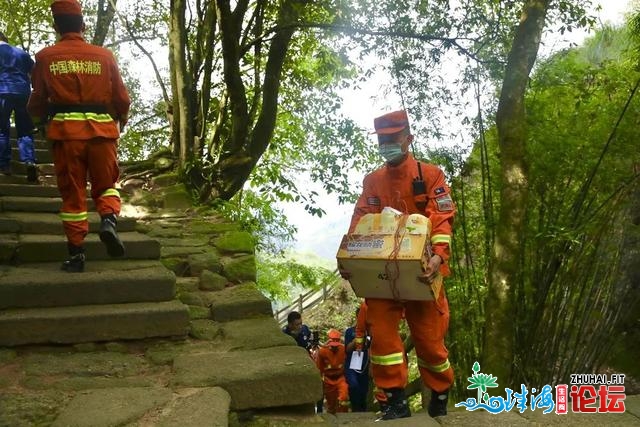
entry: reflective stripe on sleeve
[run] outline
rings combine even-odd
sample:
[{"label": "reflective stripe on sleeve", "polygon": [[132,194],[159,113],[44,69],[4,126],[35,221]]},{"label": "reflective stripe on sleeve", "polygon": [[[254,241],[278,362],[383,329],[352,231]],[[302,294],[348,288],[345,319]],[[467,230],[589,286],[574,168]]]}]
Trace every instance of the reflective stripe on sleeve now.
[{"label": "reflective stripe on sleeve", "polygon": [[434,234],[431,238],[431,243],[433,244],[444,243],[451,244],[451,237],[450,235],[442,234]]}]

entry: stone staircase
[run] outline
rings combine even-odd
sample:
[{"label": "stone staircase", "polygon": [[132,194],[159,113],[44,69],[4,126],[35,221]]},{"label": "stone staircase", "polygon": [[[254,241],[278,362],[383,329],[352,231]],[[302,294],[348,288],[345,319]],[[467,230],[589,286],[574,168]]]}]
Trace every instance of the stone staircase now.
[{"label": "stone staircase", "polygon": [[0,175],[0,346],[52,343],[57,344],[162,337],[185,337],[189,328],[189,316],[187,307],[175,298],[175,276],[160,263],[160,243],[156,240],[136,231],[136,219],[120,218],[118,225],[119,233],[126,247],[125,258],[110,259],[96,232],[99,226],[99,217],[94,211],[89,214],[90,232],[85,243],[87,258],[86,272],[79,274],[70,274],[60,270],[60,262],[67,258],[66,241],[58,215],[61,205],[61,199],[55,184],[51,152],[44,141],[36,141],[36,150],[40,173],[40,185],[27,184],[25,166],[17,160],[17,150],[13,147],[12,176]]},{"label": "stone staircase", "polygon": [[55,184],[51,155],[44,142],[37,142],[40,185],[26,184],[25,168],[17,161],[12,163],[12,176],[0,175],[0,426],[179,426],[184,427],[248,425],[256,412],[273,411],[299,417],[292,425],[323,422],[314,413],[315,402],[321,397],[322,382],[313,362],[292,338],[282,333],[273,316],[271,304],[255,286],[256,272],[253,236],[217,216],[206,216],[184,203],[179,208],[167,206],[168,197],[148,191],[141,196],[154,195],[163,205],[155,211],[125,203],[126,214],[119,218],[118,228],[127,251],[123,259],[110,259],[97,236],[99,217],[90,212],[90,233],[86,240],[87,262],[84,273],[72,274],[60,271],[60,262],[66,258],[66,242],[58,215],[61,203]]}]

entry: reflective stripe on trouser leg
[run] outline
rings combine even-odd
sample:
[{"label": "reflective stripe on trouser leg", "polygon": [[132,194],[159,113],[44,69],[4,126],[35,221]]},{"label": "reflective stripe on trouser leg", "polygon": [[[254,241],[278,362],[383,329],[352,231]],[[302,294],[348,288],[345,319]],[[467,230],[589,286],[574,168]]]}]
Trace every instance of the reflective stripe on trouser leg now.
[{"label": "reflective stripe on trouser leg", "polygon": [[61,212],[58,217],[63,221],[63,226],[68,242],[78,247],[81,247],[88,231],[88,213],[86,212],[75,213]]},{"label": "reflective stripe on trouser leg", "polygon": [[437,303],[433,301],[411,301],[406,304],[406,317],[410,329],[418,360],[418,366],[423,383],[430,389],[440,392],[448,390],[453,382],[453,371],[448,359],[448,351],[445,345],[444,340],[448,327],[449,317],[448,302],[442,293]]},{"label": "reflective stripe on trouser leg", "polygon": [[370,352],[371,370],[375,385],[381,389],[402,388],[406,386],[408,377],[406,362],[404,358],[404,347],[398,331],[398,327],[403,313],[403,305],[392,300],[378,299],[367,299],[367,321],[372,338]]},{"label": "reflective stripe on trouser leg", "polygon": [[338,384],[337,383],[338,389],[338,405],[337,412],[348,412],[349,406],[350,406],[349,395],[348,384],[344,376],[343,376]]},{"label": "reflective stripe on trouser leg", "polygon": [[63,223],[68,242],[76,246],[81,246],[88,231],[88,223],[86,219],[73,218],[73,215],[81,215],[87,213],[86,178],[87,171],[85,162],[87,141],[77,140],[69,140],[67,141],[55,141],[53,146],[54,164],[58,188],[62,198],[61,218]]},{"label": "reflective stripe on trouser leg", "polygon": [[89,177],[91,182],[91,196],[95,203],[97,212],[102,216],[112,214],[119,215],[121,207],[120,195],[115,185],[119,177],[119,171],[117,159],[117,140],[113,139],[100,138],[96,138],[88,142],[87,151]]}]

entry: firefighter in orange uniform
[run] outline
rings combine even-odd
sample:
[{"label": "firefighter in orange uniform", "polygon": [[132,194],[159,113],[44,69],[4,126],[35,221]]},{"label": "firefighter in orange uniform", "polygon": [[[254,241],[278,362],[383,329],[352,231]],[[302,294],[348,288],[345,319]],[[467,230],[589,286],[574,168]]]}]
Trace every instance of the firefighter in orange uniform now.
[{"label": "firefighter in orange uniform", "polygon": [[[423,382],[432,392],[428,412],[431,417],[446,415],[449,388],[453,382],[453,375],[444,341],[449,321],[448,301],[442,288],[437,301],[398,301],[391,299],[367,298],[367,321],[372,339],[370,355],[373,376],[376,387],[384,390],[387,400],[381,419],[385,420],[408,417],[410,412],[404,392],[408,380],[403,344],[398,331],[399,323],[404,312],[416,350],[420,374]],[[443,172],[435,165],[417,161],[407,150],[413,140],[406,111],[393,111],[373,120],[378,140],[378,149],[387,164],[364,177],[362,194],[356,204],[349,231],[353,232],[360,218],[368,213],[380,213],[386,205],[407,214],[419,213],[428,217],[432,223],[431,248],[433,254],[429,259],[426,273],[418,279],[430,284],[440,272],[444,277],[451,273],[447,265],[455,208]],[[339,266],[341,275],[347,280],[350,276],[350,272]]]},{"label": "firefighter in orange uniform", "polygon": [[316,362],[322,376],[323,382],[323,391],[326,401],[326,411],[331,414],[338,412],[348,412],[349,405],[348,386],[344,374],[344,365],[346,357],[345,348],[341,341],[341,333],[335,329],[328,330],[328,343],[319,349]]},{"label": "firefighter in orange uniform", "polygon": [[87,173],[91,184],[91,195],[101,219],[99,237],[105,245],[109,256],[116,257],[124,255],[124,246],[116,232],[117,216],[120,212],[120,197],[115,185],[119,175],[117,160],[117,140],[128,118],[130,99],[113,55],[109,50],[87,43],[82,35],[85,29],[81,6],[77,0],[55,0],[51,5],[55,31],[61,36],[57,43],[38,52],[32,75],[33,91],[27,106],[36,126],[43,130],[46,125],[46,137],[53,142],[54,164],[58,187],[63,201],[60,215],[66,236],[70,258],[62,264],[62,270],[70,272],[84,272],[85,257],[83,243],[88,231],[86,195]]}]

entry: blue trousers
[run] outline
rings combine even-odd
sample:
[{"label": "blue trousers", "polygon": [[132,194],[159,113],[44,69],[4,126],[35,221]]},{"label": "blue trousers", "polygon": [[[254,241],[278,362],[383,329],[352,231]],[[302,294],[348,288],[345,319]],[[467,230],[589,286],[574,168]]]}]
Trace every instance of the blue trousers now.
[{"label": "blue trousers", "polygon": [[35,163],[35,157],[33,139],[33,132],[34,128],[33,123],[26,109],[29,95],[0,94],[0,168],[3,169],[9,167],[11,159],[10,130],[10,119],[13,112],[14,116],[20,160],[25,163]]},{"label": "blue trousers", "polygon": [[349,390],[349,395],[351,406],[353,412],[367,412],[367,397],[369,382],[368,374],[366,370],[359,373],[351,369],[345,369],[345,375]]}]

